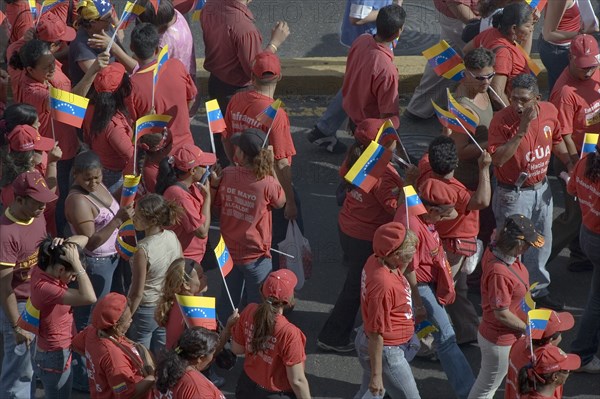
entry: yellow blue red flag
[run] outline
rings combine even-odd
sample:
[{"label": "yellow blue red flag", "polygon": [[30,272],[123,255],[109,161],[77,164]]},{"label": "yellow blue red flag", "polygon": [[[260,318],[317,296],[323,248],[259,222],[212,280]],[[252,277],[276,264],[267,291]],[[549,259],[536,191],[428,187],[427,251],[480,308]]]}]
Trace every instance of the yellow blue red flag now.
[{"label": "yellow blue red flag", "polygon": [[464,133],[464,131],[460,125],[455,115],[450,112],[443,109],[439,106],[432,100],[431,100],[434,110],[439,121],[443,126],[455,132]]},{"label": "yellow blue red flag", "polygon": [[216,317],[216,299],[213,297],[185,296],[176,294],[176,299],[179,305],[185,320],[187,327],[204,327],[210,330],[216,330],[217,326]]},{"label": "yellow blue red flag", "polygon": [[427,213],[426,209],[412,185],[403,186],[403,190],[405,198],[406,207],[409,214],[414,216],[418,216]]},{"label": "yellow blue red flag", "polygon": [[382,125],[379,130],[375,140],[379,144],[384,145],[390,140],[400,140],[397,132],[392,123],[388,118]]},{"label": "yellow blue red flag", "polygon": [[125,260],[129,260],[133,256],[137,250],[136,243],[136,234],[135,229],[131,218],[122,224],[119,228],[115,247],[120,256]]},{"label": "yellow blue red flag", "polygon": [[192,16],[192,21],[198,22],[200,19],[201,13],[204,6],[206,2],[206,0],[196,0],[194,7],[194,10]]},{"label": "yellow blue red flag", "polygon": [[72,93],[51,87],[50,90],[50,105],[52,118],[63,123],[79,128],[81,128],[89,101],[89,99]]},{"label": "yellow blue red flag", "polygon": [[528,322],[529,322],[526,334],[531,336],[531,339],[537,340],[542,338],[552,312],[551,310],[545,309],[536,309],[528,311]]},{"label": "yellow blue red flag", "polygon": [[223,115],[221,111],[217,100],[213,99],[205,103],[208,122],[211,132],[216,133],[222,132],[226,130],[226,126]]},{"label": "yellow blue red flag", "polygon": [[[454,115],[470,133],[475,134],[477,127],[479,123],[479,117],[458,102],[452,95],[447,88],[448,106],[448,111]],[[461,127],[461,132],[463,132],[462,129]]]},{"label": "yellow blue red flag", "polygon": [[153,83],[154,87],[155,87],[158,80],[159,74],[164,64],[169,58],[168,49],[168,45],[165,45],[161,50],[158,55],[157,60],[153,75]]},{"label": "yellow blue red flag", "polygon": [[164,129],[172,119],[172,116],[168,115],[156,114],[150,114],[140,118],[136,121],[134,139],[134,143],[141,137],[146,134],[155,133],[162,133]]},{"label": "yellow blue red flag", "polygon": [[222,273],[223,277],[227,276],[233,268],[234,264],[228,249],[222,236],[221,236],[219,241],[217,245],[214,250],[217,261]]},{"label": "yellow blue red flag", "polygon": [[381,177],[392,157],[393,153],[374,141],[372,141],[360,156],[344,177],[349,183],[360,188],[367,193],[371,190],[379,178]]},{"label": "yellow blue red flag", "polygon": [[536,9],[541,12],[543,10],[547,3],[547,0],[525,0],[525,4],[526,2],[531,8]]},{"label": "yellow blue red flag", "polygon": [[444,39],[437,44],[426,50],[422,53],[428,61],[430,65],[439,76],[455,81],[459,81],[464,78],[465,68],[462,58],[458,54]]},{"label": "yellow blue red flag", "polygon": [[36,335],[38,335],[39,329],[40,316],[40,312],[32,303],[30,297],[26,303],[25,309],[21,314],[17,322],[17,324],[19,327]]},{"label": "yellow blue red flag", "polygon": [[592,153],[596,151],[596,147],[598,143],[599,137],[600,135],[597,133],[585,133],[584,139],[581,152],[581,158],[590,153]]},{"label": "yellow blue red flag", "polygon": [[256,117],[259,122],[268,127],[272,127],[271,126],[274,120],[280,107],[284,106],[283,105],[282,101],[278,98]]}]

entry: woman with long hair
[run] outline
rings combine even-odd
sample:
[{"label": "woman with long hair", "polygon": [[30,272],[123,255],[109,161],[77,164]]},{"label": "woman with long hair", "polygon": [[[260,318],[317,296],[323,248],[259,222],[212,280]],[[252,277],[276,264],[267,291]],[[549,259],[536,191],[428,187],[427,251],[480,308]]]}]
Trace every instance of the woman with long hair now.
[{"label": "woman with long hair", "polygon": [[236,399],[267,399],[275,396],[282,399],[290,398],[307,399],[311,397],[308,382],[305,376],[304,365],[306,359],[305,348],[306,338],[300,329],[288,321],[283,314],[284,310],[294,305],[294,289],[298,280],[292,271],[281,269],[270,274],[263,283],[261,289],[263,300],[260,304],[250,303],[240,315],[240,319],[233,327],[232,334],[233,338],[232,351],[239,355],[245,355],[244,367],[236,388]]},{"label": "woman with long hair", "polygon": [[[163,132],[153,132],[145,134],[138,138],[137,143],[137,159],[135,160],[137,169],[141,175],[140,185],[137,190],[142,195],[149,193],[155,193],[159,170],[159,166],[162,160],[166,158],[172,149],[172,136],[168,128],[164,128]],[[133,174],[133,159],[128,165],[128,174]]]}]

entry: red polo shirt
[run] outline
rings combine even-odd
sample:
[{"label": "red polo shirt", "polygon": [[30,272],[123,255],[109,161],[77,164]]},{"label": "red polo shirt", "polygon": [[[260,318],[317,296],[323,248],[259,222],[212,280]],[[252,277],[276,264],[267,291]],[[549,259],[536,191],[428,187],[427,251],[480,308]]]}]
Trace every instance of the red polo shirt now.
[{"label": "red polo shirt", "polygon": [[590,79],[582,81],[573,77],[568,68],[565,68],[555,84],[549,100],[555,105],[558,110],[558,118],[561,128],[562,134],[572,134],[572,138],[579,154],[581,150],[585,133],[600,132],[600,70],[596,70]]},{"label": "red polo shirt", "polygon": [[201,373],[196,370],[186,370],[184,374],[173,388],[168,390],[164,394],[159,392],[155,387],[153,394],[155,399],[225,399],[225,397],[217,387]]},{"label": "red polo shirt", "polygon": [[129,119],[119,111],[115,113],[103,131],[92,134],[91,129],[91,125],[94,112],[94,105],[89,105],[83,125],[84,135],[84,142],[89,145],[91,150],[97,153],[101,161],[102,166],[112,171],[123,171],[132,159],[134,151],[134,146],[132,142],[133,132]]},{"label": "red polo shirt", "polygon": [[[155,89],[155,108],[156,114],[165,114],[173,117],[168,125],[173,137],[173,150],[184,144],[194,144],[191,132],[188,102],[193,101],[197,93],[196,85],[183,64],[178,59],[169,59],[162,66]],[[131,76],[132,90],[130,99],[127,103],[129,115],[134,122],[141,117],[150,113],[152,108],[152,90],[153,74],[156,60],[149,64],[144,66]]]},{"label": "red polo shirt", "polygon": [[571,178],[568,184],[567,189],[570,194],[578,198],[578,202],[581,209],[583,225],[589,230],[600,235],[600,182],[592,183],[589,179],[585,177],[585,172],[587,160],[585,156],[582,160],[578,161],[571,174]]},{"label": "red polo shirt", "polygon": [[414,333],[414,323],[412,309],[411,290],[408,282],[402,273],[394,273],[380,263],[376,255],[371,255],[364,266],[361,281],[361,312],[364,324],[365,333],[380,333],[383,337],[383,345],[388,346],[394,346],[401,345],[409,341]]},{"label": "red polo shirt", "polygon": [[248,86],[251,82],[251,66],[257,54],[262,51],[262,40],[261,35],[254,23],[254,17],[248,6],[236,0],[208,0],[201,13],[201,24],[205,48],[205,55],[204,68],[223,82],[233,86]]},{"label": "red polo shirt", "polygon": [[342,90],[343,98],[343,107],[350,118],[357,125],[366,118],[379,118],[384,114],[394,114],[392,120],[396,128],[399,124],[399,118],[398,71],[393,61],[393,55],[387,43],[377,43],[371,34],[363,34],[356,39],[352,45],[347,59],[346,68]]},{"label": "red polo shirt", "polygon": [[[513,185],[522,171],[529,172],[529,177],[522,186],[526,187],[541,182],[546,176],[553,146],[558,144],[562,141],[561,128],[558,119],[558,111],[553,104],[546,102],[539,102],[538,117],[530,123],[527,132],[520,142],[519,146],[514,155],[501,167],[494,166],[494,172],[499,182]],[[491,122],[488,135],[488,151],[492,154],[496,153],[497,148],[503,145],[518,133],[520,121],[520,116],[511,105],[496,113]]]},{"label": "red polo shirt", "polygon": [[[4,3],[5,9],[6,17],[11,27],[9,34],[9,44],[20,39],[28,29],[34,27],[34,21],[31,13],[29,4],[27,0],[10,3]],[[41,9],[41,5],[37,4],[38,13]]]}]

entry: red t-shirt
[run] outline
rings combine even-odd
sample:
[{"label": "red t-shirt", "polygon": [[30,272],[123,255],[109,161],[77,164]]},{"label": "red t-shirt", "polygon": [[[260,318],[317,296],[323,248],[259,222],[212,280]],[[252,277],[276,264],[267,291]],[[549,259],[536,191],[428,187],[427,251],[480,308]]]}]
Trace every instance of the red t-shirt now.
[{"label": "red t-shirt", "polygon": [[[505,391],[504,399],[519,399],[525,397],[519,394],[518,385],[518,376],[519,370],[529,364],[531,360],[529,342],[529,338],[525,336],[522,336],[512,345],[509,356],[509,366],[506,378]],[[562,399],[563,385],[559,385],[556,389],[552,398]]]},{"label": "red t-shirt", "polygon": [[507,309],[517,316],[521,314],[521,302],[529,288],[529,273],[521,261],[517,259],[512,265],[508,266],[494,255],[488,247],[481,262],[483,273],[481,280],[482,320],[478,330],[485,339],[499,346],[510,346],[521,336],[521,332],[507,327],[497,320],[494,314],[495,310]]},{"label": "red t-shirt", "polygon": [[102,166],[112,171],[123,171],[133,156],[134,150],[134,146],[132,142],[133,130],[127,117],[119,111],[116,112],[103,131],[92,135],[91,129],[91,125],[94,112],[94,106],[90,105],[87,111],[83,126],[84,136],[84,142],[89,145],[91,150],[98,154],[102,164]]},{"label": "red t-shirt", "polygon": [[182,314],[179,306],[175,300],[172,306],[170,311],[165,329],[166,331],[166,348],[169,349],[173,348],[176,346],[179,339],[186,327],[185,321]]},{"label": "red t-shirt", "polygon": [[38,264],[38,246],[41,241],[46,238],[46,223],[44,217],[40,216],[25,222],[17,220],[10,212],[8,207],[0,217],[0,267],[8,267],[13,269],[12,282],[11,281],[12,288],[18,301],[24,301],[28,299],[30,295],[30,271]]},{"label": "red t-shirt", "polygon": [[392,121],[397,128],[399,124],[399,116],[398,72],[393,60],[393,55],[388,44],[376,42],[373,36],[369,34],[363,34],[354,41],[347,58],[346,69],[342,88],[343,100],[343,107],[350,119],[357,125],[365,119],[370,118],[379,118],[385,114],[394,115]]},{"label": "red t-shirt", "polygon": [[[5,3],[5,10],[7,19],[11,27],[9,34],[9,44],[20,39],[28,29],[34,27],[34,21],[31,13],[29,4],[27,0],[10,3]],[[39,13],[41,9],[40,4],[36,4]]]},{"label": "red t-shirt", "polygon": [[280,208],[286,203],[285,195],[279,182],[273,176],[268,176],[258,181],[252,170],[239,166],[232,166],[224,169],[223,174],[215,200],[215,207],[220,208],[220,228],[227,247],[235,264],[242,265],[250,263],[264,256],[271,258],[270,252],[272,237],[272,208]]},{"label": "red t-shirt", "polygon": [[361,312],[364,324],[365,333],[380,333],[383,337],[384,346],[394,346],[401,345],[409,341],[414,333],[414,322],[413,318],[410,286],[404,275],[394,273],[380,263],[376,255],[371,255],[364,266],[361,279]]},{"label": "red t-shirt", "polygon": [[[173,150],[184,144],[194,144],[191,132],[188,102],[193,101],[198,93],[194,82],[183,64],[178,59],[169,59],[162,65],[155,91],[155,108],[156,114],[165,114],[173,117],[168,125],[173,137]],[[130,117],[134,121],[150,113],[152,108],[152,90],[153,74],[156,62],[153,62],[140,68],[135,74],[131,75],[132,92],[127,103],[128,110]]]},{"label": "red t-shirt", "polygon": [[600,132],[600,97],[598,94],[600,91],[600,70],[596,70],[590,79],[582,81],[573,77],[570,72],[569,68],[565,68],[555,84],[549,100],[555,105],[558,110],[558,119],[560,123],[562,134],[571,134],[577,150],[580,154],[584,138],[585,132]]},{"label": "red t-shirt", "polygon": [[[29,104],[36,108],[40,124],[39,131],[40,135],[49,138],[53,138],[53,133],[49,105],[49,90],[46,85],[35,80],[23,73],[21,80],[21,91],[15,98],[15,102],[20,102]],[[76,128],[58,121],[54,120],[54,136],[62,151],[62,160],[68,160],[74,158],[79,148],[80,143],[77,135]],[[56,60],[56,68],[53,78],[50,83],[56,88],[70,92],[71,90],[71,82],[62,72],[60,63]]]},{"label": "red t-shirt", "polygon": [[[229,138],[233,135],[249,128],[257,128],[267,133],[269,127],[256,120],[256,117],[264,111],[267,107],[273,103],[273,98],[272,98],[251,90],[241,92],[237,93],[231,98],[224,117],[227,128],[227,130],[222,133],[224,138]],[[283,108],[279,108],[273,121],[269,135],[269,144],[273,146],[274,158],[277,160],[287,158],[291,166],[292,158],[296,153],[290,130],[290,124],[288,116]]]},{"label": "red t-shirt", "polygon": [[30,297],[32,305],[40,311],[39,335],[37,337],[37,344],[42,350],[49,351],[55,351],[70,348],[74,330],[73,315],[71,309],[71,305],[63,305],[63,298],[68,288],[66,284],[36,267],[32,272],[31,283],[32,288]]},{"label": "red t-shirt", "polygon": [[195,370],[187,370],[184,374],[173,388],[168,390],[164,394],[159,392],[155,387],[152,395],[154,399],[225,399],[225,397],[217,387],[201,373]]},{"label": "red t-shirt", "polygon": [[[538,117],[531,122],[527,132],[521,141],[513,157],[508,160],[502,167],[494,166],[494,172],[498,181],[505,184],[513,185],[522,171],[528,172],[529,176],[522,187],[530,186],[542,181],[546,176],[553,146],[559,144],[562,140],[561,130],[558,118],[558,111],[553,104],[546,102],[539,102]],[[491,122],[488,135],[488,151],[492,154],[496,153],[497,148],[505,144],[518,132],[520,121],[519,114],[511,107],[507,107],[495,114]]]},{"label": "red t-shirt", "polygon": [[[394,167],[390,164],[376,183],[369,193],[357,187],[352,188],[347,194],[338,217],[339,226],[342,232],[351,237],[361,240],[372,241],[376,229],[382,225],[392,221],[398,205],[398,195],[404,184],[402,179]],[[342,168],[340,174],[344,174],[348,171]]]},{"label": "red t-shirt", "polygon": [[270,391],[292,391],[286,372],[286,367],[290,367],[300,363],[304,363],[306,359],[305,349],[306,337],[300,329],[291,323],[281,314],[276,315],[274,332],[269,341],[269,349],[256,353],[251,353],[251,344],[254,328],[254,315],[260,304],[251,303],[243,310],[238,321],[232,328],[232,337],[235,342],[245,347],[244,370],[250,379]]},{"label": "red t-shirt", "polygon": [[176,184],[169,187],[164,193],[164,198],[168,200],[172,200],[181,205],[185,212],[182,216],[178,224],[169,227],[170,230],[174,231],[181,243],[183,251],[184,258],[188,258],[200,263],[204,255],[206,248],[207,238],[200,238],[195,235],[195,231],[205,222],[205,217],[202,213],[202,206],[204,202],[204,198],[199,188],[195,185],[190,186],[187,190]]},{"label": "red t-shirt", "polygon": [[202,10],[201,17],[201,24],[205,48],[205,55],[204,68],[220,80],[230,85],[240,87],[249,85],[251,81],[251,67],[256,55],[262,51],[262,40],[261,35],[254,23],[254,17],[248,6],[236,0],[209,0]]},{"label": "red t-shirt", "polygon": [[600,235],[600,182],[593,183],[585,177],[585,172],[587,160],[584,156],[582,160],[578,161],[571,174],[571,178],[568,184],[567,189],[570,194],[578,198],[578,202],[581,209],[583,225],[589,230]]},{"label": "red t-shirt", "polygon": [[[118,342],[127,350],[130,355],[125,354],[125,352],[109,339],[98,337],[96,328],[90,325],[74,337],[72,344],[74,349],[81,353],[85,353],[91,399],[122,399],[131,398],[135,390],[135,385],[144,378],[136,365],[130,356],[135,356],[141,364],[142,360],[137,350],[131,341],[124,337],[118,338]],[[151,398],[150,392],[142,398]]]}]

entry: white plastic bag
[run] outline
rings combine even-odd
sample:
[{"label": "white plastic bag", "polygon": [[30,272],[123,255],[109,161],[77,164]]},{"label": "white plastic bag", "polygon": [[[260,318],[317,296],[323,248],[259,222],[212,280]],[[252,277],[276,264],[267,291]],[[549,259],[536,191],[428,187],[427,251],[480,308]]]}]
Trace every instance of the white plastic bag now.
[{"label": "white plastic bag", "polygon": [[477,265],[480,261],[483,255],[484,248],[481,240],[477,239],[477,249],[476,253],[466,258],[463,264],[462,268],[469,276],[475,270]]},{"label": "white plastic bag", "polygon": [[284,255],[280,255],[280,267],[291,270],[297,276],[298,282],[295,290],[299,290],[303,287],[305,280],[305,275],[310,278],[310,272],[312,268],[312,254],[308,240],[302,234],[296,222],[292,220],[289,221],[285,239],[278,244],[278,249],[283,252],[292,256],[293,259]]}]

